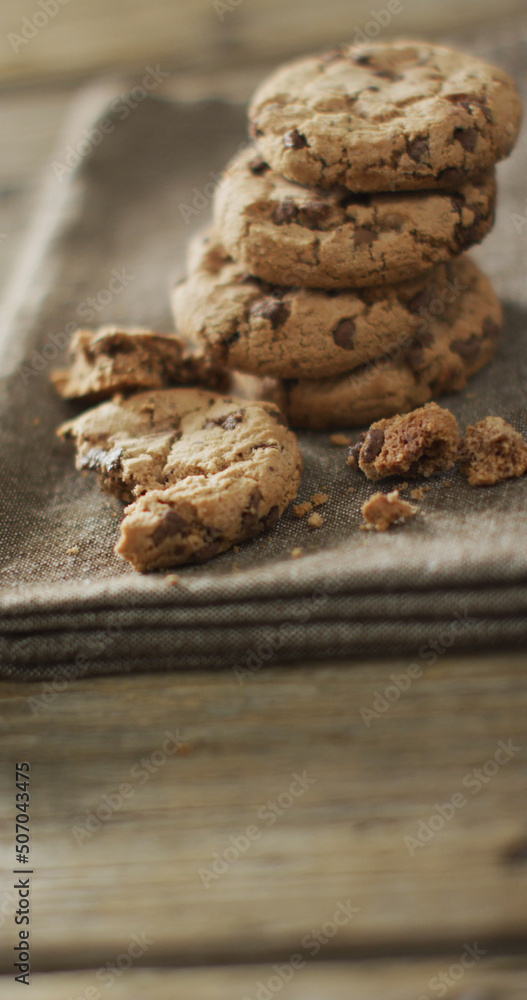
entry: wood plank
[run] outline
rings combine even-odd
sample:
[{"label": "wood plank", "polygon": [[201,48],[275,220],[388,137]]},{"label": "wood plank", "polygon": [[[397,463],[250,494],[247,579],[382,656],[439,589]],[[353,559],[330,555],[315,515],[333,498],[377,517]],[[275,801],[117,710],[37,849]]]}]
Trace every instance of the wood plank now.
[{"label": "wood plank", "polygon": [[[239,683],[233,673],[100,679],[65,684],[61,693],[42,685],[1,684],[0,718],[5,761],[30,760],[35,874],[33,886],[33,969],[95,967],[127,946],[133,934],[144,931],[154,940],[147,957],[149,965],[278,960],[296,951],[302,939],[348,905],[358,910],[325,945],[324,957],[413,953],[433,947],[458,953],[465,941],[479,939],[494,949],[511,946],[527,928],[527,866],[520,846],[527,840],[525,722],[527,695],[525,655],[488,658],[440,658],[423,672],[389,708],[367,724],[359,709],[372,707],[375,696],[408,670],[408,660],[270,669]],[[437,810],[459,792],[466,800],[427,843],[410,853],[403,838],[418,834],[421,819],[442,826]],[[6,765],[1,770],[3,865],[11,869],[12,772]],[[472,772],[494,758],[500,740],[520,749],[476,790]],[[200,877],[229,848],[228,865],[219,877]],[[175,754],[161,750],[168,734],[185,743]],[[13,961],[10,942],[2,942],[2,969]],[[295,773],[308,778],[306,790],[294,783]],[[93,815],[93,833],[82,828]]]},{"label": "wood plank", "polygon": [[[38,975],[31,978],[31,1000],[102,1000],[110,986],[112,1000],[209,1000],[233,1000],[267,996],[268,1000],[277,995],[283,1000],[363,1000],[422,1000],[443,995],[453,990],[456,1000],[524,1000],[527,977],[527,963],[519,959],[485,956],[472,968],[462,968],[459,954],[446,955],[436,962],[311,963],[293,973],[282,965],[277,972],[271,965],[183,970],[131,969],[114,978],[109,971],[92,970],[78,973]],[[13,981],[6,977],[0,979],[0,1000],[13,1000]],[[290,974],[291,980],[283,982]]]},{"label": "wood plank", "polygon": [[[343,16],[342,0],[303,0],[301,11],[297,5],[279,0],[227,0],[221,5],[210,0],[154,0],[147,4],[137,0],[79,0],[69,3],[48,0],[51,9],[58,12],[48,17],[34,0],[17,0],[16,4],[3,4],[0,9],[0,32],[3,42],[0,79],[23,81],[39,78],[83,77],[109,69],[134,67],[139,70],[153,61],[161,61],[167,67],[193,66],[199,68],[252,64],[255,60],[276,62],[300,52],[349,39],[353,40],[372,23],[372,0],[355,0],[349,16]],[[524,12],[523,0],[502,0],[497,10],[494,0],[460,4],[454,0],[408,2],[402,1],[398,11],[382,29],[383,36],[411,34],[418,37],[455,32],[459,28],[469,28],[472,38],[478,26]],[[384,3],[374,9],[387,10]],[[375,22],[369,36],[374,38]]]}]

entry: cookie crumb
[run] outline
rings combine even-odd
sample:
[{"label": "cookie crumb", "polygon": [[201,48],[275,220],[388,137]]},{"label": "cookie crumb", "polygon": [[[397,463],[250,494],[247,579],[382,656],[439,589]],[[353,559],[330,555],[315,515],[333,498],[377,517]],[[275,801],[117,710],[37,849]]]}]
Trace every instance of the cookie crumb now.
[{"label": "cookie crumb", "polygon": [[33,426],[39,426],[41,422],[41,421],[39,417],[35,417],[32,422]]},{"label": "cookie crumb", "polygon": [[527,446],[522,435],[501,417],[488,416],[473,426],[469,426],[460,443],[459,450],[460,471],[467,477],[471,486],[481,486],[492,485],[510,478],[516,478],[524,475],[527,470]]},{"label": "cookie crumb", "polygon": [[310,528],[314,529],[318,529],[323,525],[324,521],[324,517],[317,513],[313,513],[309,518],[307,522]]},{"label": "cookie crumb", "polygon": [[435,473],[449,470],[454,466],[457,456],[459,436],[456,418],[450,411],[432,402],[408,413],[377,421],[372,424],[367,432],[361,434],[356,444],[350,448],[347,464],[358,468],[371,480],[377,480],[395,475],[415,477],[421,475],[427,477]]},{"label": "cookie crumb", "polygon": [[354,493],[356,489],[355,487],[351,486],[352,487],[348,487],[348,492],[350,493]]},{"label": "cookie crumb", "polygon": [[299,558],[302,554],[303,552],[302,548],[298,547],[296,547],[290,552],[291,558],[295,559]]},{"label": "cookie crumb", "polygon": [[233,548],[233,552],[236,554],[238,554],[240,550],[240,548],[238,545],[234,545]]},{"label": "cookie crumb", "polygon": [[334,445],[340,447],[348,447],[351,443],[351,438],[345,435],[340,433],[330,435],[330,442]]},{"label": "cookie crumb", "polygon": [[370,526],[379,531],[385,531],[392,525],[399,521],[403,521],[416,515],[418,511],[417,507],[401,499],[398,489],[388,494],[376,493],[361,506],[362,513],[367,523],[366,527]]},{"label": "cookie crumb", "polygon": [[443,484],[444,487],[448,487],[452,486],[452,482],[450,480],[446,480]]},{"label": "cookie crumb", "polygon": [[178,586],[181,582],[181,578],[176,574],[169,574],[165,579],[166,585],[171,586]]},{"label": "cookie crumb", "polygon": [[422,500],[427,493],[431,491],[429,486],[421,486],[413,489],[410,493],[410,498],[417,500]]},{"label": "cookie crumb", "polygon": [[314,507],[317,507],[326,503],[329,498],[328,494],[324,493],[319,493],[311,496],[311,501]]},{"label": "cookie crumb", "polygon": [[74,555],[78,554],[79,550],[79,546],[74,546],[72,547],[67,549],[66,552],[69,555]]},{"label": "cookie crumb", "polygon": [[293,507],[293,512],[296,517],[301,518],[305,516],[310,513],[313,509],[313,504],[308,501],[298,504]]},{"label": "cookie crumb", "polygon": [[405,481],[398,487],[400,493],[401,492],[406,491],[410,486],[409,482]]}]

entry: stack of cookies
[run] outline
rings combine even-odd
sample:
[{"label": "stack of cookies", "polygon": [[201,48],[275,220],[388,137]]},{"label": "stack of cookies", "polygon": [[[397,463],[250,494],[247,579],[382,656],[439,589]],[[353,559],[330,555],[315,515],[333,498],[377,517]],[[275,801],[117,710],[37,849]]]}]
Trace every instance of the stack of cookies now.
[{"label": "stack of cookies", "polygon": [[463,251],[482,240],[493,226],[496,198],[495,163],[510,153],[518,134],[522,104],[508,74],[462,53],[423,43],[397,42],[338,48],[319,57],[303,58],[276,71],[257,91],[249,112],[254,144],[235,155],[216,192],[214,229],[198,237],[190,248],[188,278],[174,289],[173,304],[177,327],[187,342],[236,374],[235,385],[243,395],[276,401],[294,427],[330,429],[362,424],[416,407],[444,392],[462,388],[468,377],[487,363],[495,352],[501,324],[501,308],[491,284]]}]

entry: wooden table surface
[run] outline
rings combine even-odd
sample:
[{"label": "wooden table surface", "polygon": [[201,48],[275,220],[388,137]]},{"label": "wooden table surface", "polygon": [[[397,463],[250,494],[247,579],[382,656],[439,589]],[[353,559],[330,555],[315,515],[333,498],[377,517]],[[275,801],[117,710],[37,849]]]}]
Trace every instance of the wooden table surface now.
[{"label": "wooden table surface", "polygon": [[[211,1000],[272,1000],[423,1000],[442,995],[459,1000],[526,1000],[527,964],[524,945],[527,928],[527,656],[455,657],[440,656],[393,701],[393,676],[404,679],[410,660],[269,667],[241,685],[232,672],[81,680],[60,686],[0,684],[2,877],[0,893],[0,1000],[19,995],[13,980],[13,948],[19,928],[14,923],[14,762],[30,762],[32,875],[31,903],[32,995],[37,1000]],[[0,295],[9,286],[66,109],[76,89],[72,60],[62,51],[63,77],[0,93]],[[169,83],[176,96],[247,96],[261,68],[180,75]],[[38,60],[26,70],[28,80],[38,72]]]}]

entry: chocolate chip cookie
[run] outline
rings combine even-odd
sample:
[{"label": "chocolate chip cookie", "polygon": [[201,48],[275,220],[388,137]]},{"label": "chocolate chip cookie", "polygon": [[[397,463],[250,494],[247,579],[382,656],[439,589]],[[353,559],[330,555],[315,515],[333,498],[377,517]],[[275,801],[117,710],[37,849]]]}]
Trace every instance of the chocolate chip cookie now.
[{"label": "chocolate chip cookie", "polygon": [[369,479],[374,481],[391,476],[428,476],[451,469],[456,464],[459,442],[457,419],[450,411],[433,402],[404,415],[398,415],[373,423],[367,432],[361,434],[356,444],[350,448],[348,464],[361,470]]},{"label": "chocolate chip cookie", "polygon": [[54,371],[51,378],[59,394],[65,399],[85,399],[93,402],[111,397],[114,393],[163,388],[172,385],[193,385],[200,384],[219,390],[228,388],[227,373],[202,355],[191,355],[182,339],[174,335],[164,335],[137,328],[121,329],[115,326],[104,326],[97,330],[78,330],[73,337],[69,351],[71,362],[70,367]]},{"label": "chocolate chip cookie", "polygon": [[484,171],[509,154],[517,138],[521,117],[521,102],[513,82],[506,72],[471,56],[439,46],[411,41],[402,41],[351,46],[345,45],[319,56],[305,57],[279,68],[259,87],[250,108],[251,133],[264,157],[276,171],[301,184],[330,188],[340,184],[353,191],[409,190],[456,187]]},{"label": "chocolate chip cookie", "polygon": [[496,193],[495,179],[492,170],[476,182],[468,181],[452,191],[426,191],[354,195],[342,189],[327,191],[309,189],[290,182],[272,170],[249,147],[234,158],[216,191],[215,218],[220,237],[229,254],[250,273],[272,283],[332,289],[396,283],[413,277],[437,264],[451,259],[482,239],[491,230],[494,220]]},{"label": "chocolate chip cookie", "polygon": [[[326,290],[293,288],[272,285],[250,275],[231,258],[213,234],[196,237],[189,256],[189,277],[175,287],[172,299],[176,325],[182,335],[209,358],[212,364],[255,374],[289,378],[313,378],[339,375],[377,357],[423,327],[423,313],[438,306],[440,311],[445,297],[455,299],[466,285],[466,264],[460,260],[436,267],[416,279],[398,285],[331,292]],[[432,337],[442,324],[429,311],[427,333]]]},{"label": "chocolate chip cookie", "polygon": [[348,426],[369,424],[374,420],[411,410],[446,392],[462,389],[468,377],[488,363],[495,354],[502,320],[501,307],[489,281],[467,257],[459,262],[464,274],[464,290],[444,311],[433,334],[424,309],[421,330],[410,334],[398,346],[373,361],[337,378],[293,380],[258,379],[252,376],[235,375],[236,391],[251,398],[266,398],[277,402],[294,427],[318,430],[330,430]]},{"label": "chocolate chip cookie", "polygon": [[103,489],[125,500],[140,498],[126,510],[116,551],[137,569],[145,570],[204,560],[272,526],[297,494],[301,478],[302,460],[296,436],[286,427],[278,407],[267,403],[255,403],[193,389],[170,389],[142,393],[102,404],[59,428],[59,436],[74,439],[77,446],[77,468],[97,471]]}]

